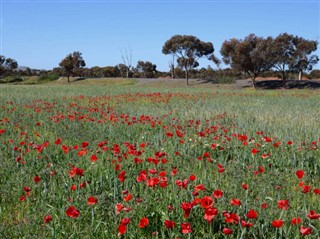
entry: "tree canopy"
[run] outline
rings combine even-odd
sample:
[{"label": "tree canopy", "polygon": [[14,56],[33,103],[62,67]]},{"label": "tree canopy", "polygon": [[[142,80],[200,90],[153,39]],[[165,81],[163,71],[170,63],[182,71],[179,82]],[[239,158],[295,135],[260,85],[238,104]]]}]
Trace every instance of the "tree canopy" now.
[{"label": "tree canopy", "polygon": [[204,42],[194,36],[188,35],[173,35],[170,39],[166,41],[162,49],[162,53],[167,55],[168,54],[174,55],[177,59],[178,66],[182,67],[184,69],[187,82],[188,86],[189,72],[190,70],[198,66],[199,66],[198,60],[202,57],[207,56],[209,60],[212,57],[214,50],[213,44],[210,42]]},{"label": "tree canopy", "polygon": [[231,67],[236,70],[247,73],[251,78],[255,87],[255,78],[262,72],[269,69],[271,67],[271,63],[267,61],[268,50],[268,46],[271,40],[270,38],[265,39],[261,37],[258,37],[253,34],[249,34],[244,40],[232,39],[223,43],[220,52],[223,57],[222,59],[225,64],[230,64]]},{"label": "tree canopy", "polygon": [[0,55],[0,76],[2,76],[5,72],[14,70],[15,69],[19,66],[18,65],[17,61],[14,61],[16,60],[10,58],[6,58],[5,56]]},{"label": "tree canopy", "polygon": [[85,67],[86,64],[82,56],[82,53],[76,51],[71,54],[68,54],[59,64],[60,67],[62,67],[67,76],[69,83],[69,78],[71,74],[75,72],[76,70],[80,68]]}]

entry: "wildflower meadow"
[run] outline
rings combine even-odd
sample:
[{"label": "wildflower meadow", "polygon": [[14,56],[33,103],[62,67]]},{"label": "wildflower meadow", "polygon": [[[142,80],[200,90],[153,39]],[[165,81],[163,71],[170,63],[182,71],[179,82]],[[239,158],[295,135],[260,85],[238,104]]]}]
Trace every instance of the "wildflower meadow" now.
[{"label": "wildflower meadow", "polygon": [[316,90],[290,90],[268,91],[248,89],[228,89],[216,87],[179,87],[125,84],[121,85],[46,85],[28,86],[0,85],[0,238],[208,238],[277,239],[320,238],[320,92]]}]

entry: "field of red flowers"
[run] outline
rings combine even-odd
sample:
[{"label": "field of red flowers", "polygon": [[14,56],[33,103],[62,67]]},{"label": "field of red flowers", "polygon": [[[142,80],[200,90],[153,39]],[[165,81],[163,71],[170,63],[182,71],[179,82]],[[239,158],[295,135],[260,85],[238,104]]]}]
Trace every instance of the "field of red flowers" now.
[{"label": "field of red flowers", "polygon": [[63,89],[59,87],[25,87],[10,86],[3,88],[0,98],[0,238],[7,238],[269,238],[320,238],[320,152],[319,106],[320,93],[316,91],[256,92],[241,90],[233,91],[198,89],[166,89],[118,88],[103,90],[93,86]]}]

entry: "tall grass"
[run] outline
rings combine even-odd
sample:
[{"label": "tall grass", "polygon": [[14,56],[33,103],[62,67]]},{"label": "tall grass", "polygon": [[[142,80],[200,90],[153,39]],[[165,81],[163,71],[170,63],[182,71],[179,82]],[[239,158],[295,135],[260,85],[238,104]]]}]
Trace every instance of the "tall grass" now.
[{"label": "tall grass", "polygon": [[[114,86],[72,84],[68,85],[0,86],[0,238],[259,238],[302,238],[301,225],[312,231],[308,238],[318,238],[320,222],[316,215],[320,213],[319,195],[320,181],[320,156],[318,148],[320,139],[318,102],[320,98],[319,91],[260,91],[194,87],[157,87],[126,84]],[[279,228],[272,226],[272,221],[282,219],[285,224]],[[210,223],[208,208],[218,210]],[[302,218],[301,224],[295,225],[290,221],[296,217]],[[173,228],[165,228],[167,219],[175,223]],[[297,170],[303,170],[305,176],[298,178],[296,174]],[[88,206],[88,200],[92,196],[98,201]],[[80,214],[68,211],[69,206],[74,206]],[[256,218],[249,216],[250,208],[258,214]],[[185,211],[185,202],[191,207],[189,216]],[[281,200],[288,200],[289,207],[281,206]],[[234,198],[240,200],[241,206],[231,203]],[[220,189],[224,194],[219,198],[214,192]],[[147,225],[139,221],[144,218],[148,219]],[[246,227],[245,223],[252,223],[252,227]],[[184,228],[189,222],[191,230]]]}]

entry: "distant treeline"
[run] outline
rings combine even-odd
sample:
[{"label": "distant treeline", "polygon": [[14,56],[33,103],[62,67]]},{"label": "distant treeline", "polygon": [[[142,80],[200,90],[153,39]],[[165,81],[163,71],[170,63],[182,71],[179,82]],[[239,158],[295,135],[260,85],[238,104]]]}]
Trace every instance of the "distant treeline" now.
[{"label": "distant treeline", "polygon": [[[313,54],[317,49],[318,41],[308,40],[301,37],[284,33],[274,38],[270,37],[264,38],[251,34],[242,39],[237,39],[233,38],[224,42],[220,48],[220,52],[222,56],[221,60],[214,55],[214,48],[212,43],[208,42],[204,42],[194,36],[186,35],[175,35],[166,41],[162,49],[163,54],[170,55],[171,59],[168,63],[168,72],[157,71],[157,65],[149,61],[139,60],[134,66],[132,63],[132,49],[125,49],[125,54],[121,55],[123,62],[114,66],[96,67],[88,68],[81,52],[75,51],[69,54],[61,60],[58,67],[48,71],[31,69],[27,67],[22,69],[18,67],[18,63],[13,59],[0,56],[0,77],[14,77],[14,79],[25,76],[38,76],[44,80],[55,80],[62,76],[69,78],[71,76],[90,78],[112,77],[133,78],[186,78],[187,82],[189,78],[202,79],[228,83],[238,79],[245,79],[250,77],[254,84],[257,77],[277,77],[285,81],[289,79],[302,79],[302,74],[304,78],[311,79],[320,78],[320,70],[312,68],[319,62],[319,56]],[[199,68],[199,58],[206,58],[214,63],[217,67],[215,69],[210,66]],[[229,68],[220,69],[220,65],[223,61]]]}]

